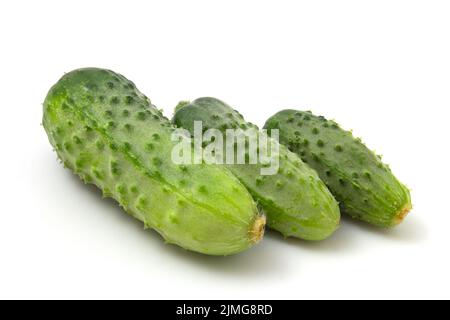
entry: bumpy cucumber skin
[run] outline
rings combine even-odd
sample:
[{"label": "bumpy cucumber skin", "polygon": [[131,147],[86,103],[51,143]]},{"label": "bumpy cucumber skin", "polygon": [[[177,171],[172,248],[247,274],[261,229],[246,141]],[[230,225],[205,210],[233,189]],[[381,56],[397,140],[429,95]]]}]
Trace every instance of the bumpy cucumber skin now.
[{"label": "bumpy cucumber skin", "polygon": [[129,214],[143,222],[145,227],[155,229],[169,243],[176,244],[186,249],[210,255],[228,255],[240,252],[250,247],[263,236],[264,218],[260,217],[256,206],[247,190],[230,172],[218,166],[205,165],[181,166],[174,164],[171,160],[173,126],[128,79],[109,70],[88,68],[73,71],[62,77],[50,90],[44,103],[43,125],[53,146],[62,162],[86,182],[94,184],[102,190],[105,196],[114,198]]},{"label": "bumpy cucumber skin", "polygon": [[400,183],[392,173],[388,166],[382,163],[380,159],[362,143],[360,139],[355,139],[351,132],[341,129],[337,123],[311,113],[294,110],[283,110],[268,119],[264,128],[269,129],[279,129],[280,141],[317,171],[340,203],[341,210],[354,218],[359,219],[380,227],[391,227],[400,223],[412,207],[410,193],[407,187]]},{"label": "bumpy cucumber skin", "polygon": [[[268,226],[280,232],[287,237],[295,237],[307,240],[322,240],[330,236],[338,227],[340,219],[338,204],[325,185],[320,179],[316,172],[303,163],[299,157],[280,144],[280,168],[277,174],[264,176],[260,175],[261,164],[226,165],[247,188],[266,214]],[[213,98],[206,97],[197,99],[189,104],[182,101],[176,109],[172,122],[178,126],[186,129],[193,133],[193,121],[202,121],[204,130],[214,128],[223,131],[232,128],[240,128],[244,130],[257,127],[243,119],[242,115],[220,100]]]}]

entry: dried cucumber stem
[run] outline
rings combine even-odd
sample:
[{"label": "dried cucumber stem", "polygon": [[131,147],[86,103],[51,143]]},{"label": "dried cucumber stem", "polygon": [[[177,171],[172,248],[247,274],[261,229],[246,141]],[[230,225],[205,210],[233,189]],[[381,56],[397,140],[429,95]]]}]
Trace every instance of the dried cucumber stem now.
[{"label": "dried cucumber stem", "polygon": [[395,226],[401,223],[406,217],[412,209],[412,205],[409,203],[408,202],[395,216],[393,222],[393,226]]},{"label": "dried cucumber stem", "polygon": [[256,218],[254,222],[251,227],[250,232],[249,230],[250,238],[251,242],[255,244],[257,243],[263,238],[265,230],[266,221],[266,217],[264,215]]}]

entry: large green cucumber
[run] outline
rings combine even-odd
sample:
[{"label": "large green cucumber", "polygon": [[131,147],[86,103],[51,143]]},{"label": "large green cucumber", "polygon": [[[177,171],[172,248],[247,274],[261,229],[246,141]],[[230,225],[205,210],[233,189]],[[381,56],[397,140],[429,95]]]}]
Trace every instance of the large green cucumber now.
[{"label": "large green cucumber", "polygon": [[114,198],[131,215],[144,222],[145,226],[156,230],[166,241],[190,250],[212,255],[229,255],[245,250],[262,238],[265,218],[259,215],[256,205],[243,185],[224,167],[209,165],[180,166],[171,162],[171,151],[175,143],[170,140],[174,127],[129,80],[120,75],[108,70],[90,68],[75,70],[65,75],[51,89],[46,98],[44,105],[43,125],[61,161],[87,183],[93,183],[102,190],[105,195]]},{"label": "large green cucumber", "polygon": [[380,159],[362,143],[360,139],[355,139],[350,131],[343,130],[333,121],[329,121],[323,117],[313,115],[312,113],[293,110],[283,110],[268,119],[264,128],[269,129],[279,129],[280,142],[286,145],[291,151],[295,152],[306,162],[317,171],[340,203],[342,211],[353,217],[381,227],[390,227],[399,224],[410,210],[412,206],[409,190],[401,183],[394,176],[388,166],[382,163]]},{"label": "large green cucumber", "polygon": [[[260,175],[262,164],[230,164],[226,165],[247,188],[266,214],[268,218],[268,226],[280,232],[284,235],[310,240],[321,240],[327,238],[337,229],[340,218],[340,213],[337,203],[325,185],[320,179],[316,172],[303,163],[299,157],[280,144],[279,157],[279,171],[273,175]],[[192,135],[194,128],[194,121],[202,121],[203,130],[214,128],[219,130],[223,133],[226,129],[237,128],[243,129],[256,128],[253,124],[246,122],[239,113],[223,102],[214,98],[201,98],[189,103],[182,103],[177,107],[172,122],[178,126],[187,129]]]}]

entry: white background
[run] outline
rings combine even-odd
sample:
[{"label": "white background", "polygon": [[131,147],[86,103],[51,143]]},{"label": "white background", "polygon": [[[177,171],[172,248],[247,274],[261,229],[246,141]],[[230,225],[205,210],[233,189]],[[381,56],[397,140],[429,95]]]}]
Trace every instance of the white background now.
[{"label": "white background", "polygon": [[[261,1],[170,1],[5,1],[0,4],[1,205],[0,210],[0,298],[339,298],[449,298],[450,242],[449,182],[450,160],[448,148],[450,93],[450,3],[446,1]],[[218,97],[241,111],[247,119],[261,126],[268,117],[282,108],[308,109],[336,120],[359,136],[373,149],[381,153],[399,178],[412,188],[414,209],[404,223],[394,230],[383,231],[344,218],[340,229],[331,239],[317,244],[285,239],[270,231],[260,245],[240,255],[222,258],[203,256],[165,244],[155,232],[143,230],[142,225],[128,216],[111,200],[102,200],[96,188],[86,186],[58,163],[41,125],[42,103],[48,90],[66,71],[87,66],[110,68],[127,76],[169,116],[179,100],[208,96]]]}]

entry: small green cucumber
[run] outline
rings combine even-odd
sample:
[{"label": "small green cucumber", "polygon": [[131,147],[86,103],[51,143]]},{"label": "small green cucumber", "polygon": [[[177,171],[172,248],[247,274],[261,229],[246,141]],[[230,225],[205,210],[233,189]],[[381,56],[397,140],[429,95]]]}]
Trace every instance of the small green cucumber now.
[{"label": "small green cucumber", "polygon": [[170,140],[175,129],[168,119],[150,103],[149,99],[138,91],[133,83],[117,73],[105,69],[88,68],[73,71],[63,76],[50,90],[44,103],[43,125],[50,141],[61,161],[87,183],[92,183],[102,190],[104,195],[115,199],[129,214],[143,222],[146,228],[153,228],[168,242],[196,252],[213,255],[230,255],[247,249],[260,240],[263,235],[265,218],[259,215],[256,205],[244,186],[224,167],[209,165],[180,166],[171,162],[171,151],[175,143]]},{"label": "small green cucumber", "polygon": [[317,171],[340,203],[341,210],[354,218],[359,219],[380,227],[391,227],[400,223],[412,207],[409,189],[398,181],[387,165],[383,164],[378,156],[377,156],[364,145],[360,139],[355,139],[351,132],[341,129],[337,123],[311,113],[294,110],[283,110],[268,119],[264,128],[269,129],[279,129],[280,142],[286,145],[292,151],[296,153],[313,168]]},{"label": "small green cucumber", "polygon": [[[228,169],[245,185],[267,216],[268,226],[280,232],[285,236],[290,236],[308,240],[322,240],[330,236],[338,228],[340,217],[338,204],[325,185],[320,179],[316,172],[303,163],[299,157],[279,144],[279,171],[273,175],[261,175],[261,169],[264,164],[249,164],[249,160],[244,164],[225,164]],[[172,122],[178,126],[188,130],[192,135],[194,131],[194,121],[202,121],[203,130],[217,129],[224,133],[227,129],[238,128],[245,130],[258,127],[245,121],[239,113],[223,102],[214,98],[200,98],[190,103],[182,102],[177,106]]]}]

